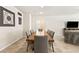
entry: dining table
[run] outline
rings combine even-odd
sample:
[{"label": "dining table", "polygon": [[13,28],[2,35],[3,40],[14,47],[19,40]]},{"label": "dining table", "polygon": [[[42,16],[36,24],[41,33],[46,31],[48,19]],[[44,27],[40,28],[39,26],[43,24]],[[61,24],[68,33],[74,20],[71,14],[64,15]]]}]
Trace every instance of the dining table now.
[{"label": "dining table", "polygon": [[[31,33],[31,34],[26,40],[28,44],[27,46],[27,50],[28,52],[28,48],[29,44],[33,44],[35,39],[34,38],[35,36],[39,36],[41,35],[37,35],[36,32],[35,32]],[[47,36],[48,38],[48,42],[54,42],[54,39],[45,31],[44,30],[44,35],[41,36]],[[52,44],[53,46],[53,43]],[[53,48],[53,47],[52,46],[52,48]],[[54,51],[54,50],[53,49],[53,51]]]},{"label": "dining table", "polygon": [[[28,37],[27,41],[32,41],[33,43],[34,39],[34,36],[40,36],[40,35],[36,35],[36,32],[34,32]],[[45,31],[44,30],[44,35],[41,35],[42,36],[47,36],[48,37],[48,41],[52,41],[54,39]]]}]

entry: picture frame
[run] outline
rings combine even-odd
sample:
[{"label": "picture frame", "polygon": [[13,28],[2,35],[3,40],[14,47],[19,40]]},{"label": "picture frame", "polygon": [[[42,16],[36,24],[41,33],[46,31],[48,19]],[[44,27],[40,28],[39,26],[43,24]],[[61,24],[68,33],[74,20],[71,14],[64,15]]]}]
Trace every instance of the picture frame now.
[{"label": "picture frame", "polygon": [[18,14],[19,16],[23,16],[22,15],[19,11]]},{"label": "picture frame", "polygon": [[18,20],[20,26],[22,23],[22,18],[20,17],[18,17],[19,22]]},{"label": "picture frame", "polygon": [[1,6],[0,7],[0,26],[15,26],[15,13],[14,13],[11,11]]},{"label": "picture frame", "polygon": [[18,24],[21,25],[22,23],[22,15],[19,11],[17,14],[18,14]]}]

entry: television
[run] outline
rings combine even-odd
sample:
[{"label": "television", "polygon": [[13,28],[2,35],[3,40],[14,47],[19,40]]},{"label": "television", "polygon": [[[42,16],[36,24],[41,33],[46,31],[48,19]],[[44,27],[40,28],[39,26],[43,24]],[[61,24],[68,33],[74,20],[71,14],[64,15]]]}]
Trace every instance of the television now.
[{"label": "television", "polygon": [[68,21],[67,24],[67,28],[78,28],[78,21]]}]

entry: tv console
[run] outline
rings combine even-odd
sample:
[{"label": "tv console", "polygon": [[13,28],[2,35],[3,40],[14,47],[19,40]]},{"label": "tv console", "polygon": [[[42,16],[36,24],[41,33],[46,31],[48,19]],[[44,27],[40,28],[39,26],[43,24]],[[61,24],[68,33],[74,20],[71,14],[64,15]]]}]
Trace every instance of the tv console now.
[{"label": "tv console", "polygon": [[76,44],[74,45],[79,45],[79,28],[64,28],[63,32],[64,36],[64,41],[67,43]]}]

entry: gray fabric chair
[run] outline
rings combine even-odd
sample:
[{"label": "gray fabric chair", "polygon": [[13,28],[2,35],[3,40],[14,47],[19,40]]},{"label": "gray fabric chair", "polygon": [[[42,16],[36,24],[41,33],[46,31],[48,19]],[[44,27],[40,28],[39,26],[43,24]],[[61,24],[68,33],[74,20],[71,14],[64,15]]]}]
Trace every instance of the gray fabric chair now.
[{"label": "gray fabric chair", "polygon": [[53,39],[55,33],[56,32],[51,31],[50,35]]},{"label": "gray fabric chair", "polygon": [[52,47],[53,53],[54,51],[54,46],[53,45],[54,41],[53,37],[54,37],[55,32],[51,30],[48,30],[47,32],[52,38],[52,40],[49,40],[49,43]]},{"label": "gray fabric chair", "polygon": [[[26,32],[26,38],[27,36],[26,41],[27,46],[26,50],[28,53],[28,49],[30,45],[34,45],[34,41],[30,41],[29,38],[30,35]],[[31,47],[33,51],[33,49],[35,47]]]},{"label": "gray fabric chair", "polygon": [[35,37],[34,44],[34,52],[37,53],[48,53],[48,40],[47,36],[35,36],[34,39]]},{"label": "gray fabric chair", "polygon": [[47,33],[53,38],[55,32],[51,30],[48,30]]}]

